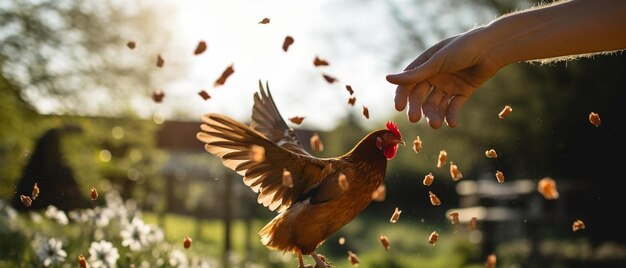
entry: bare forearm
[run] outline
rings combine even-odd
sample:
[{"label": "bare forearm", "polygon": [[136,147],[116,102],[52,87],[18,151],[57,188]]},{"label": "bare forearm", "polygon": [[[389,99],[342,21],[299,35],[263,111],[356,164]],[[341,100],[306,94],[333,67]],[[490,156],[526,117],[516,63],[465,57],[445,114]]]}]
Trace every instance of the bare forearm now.
[{"label": "bare forearm", "polygon": [[547,7],[522,12],[503,17],[495,21],[483,29],[492,46],[489,50],[490,55],[502,66],[516,62],[611,51],[626,49],[626,0],[574,0],[564,2]]}]

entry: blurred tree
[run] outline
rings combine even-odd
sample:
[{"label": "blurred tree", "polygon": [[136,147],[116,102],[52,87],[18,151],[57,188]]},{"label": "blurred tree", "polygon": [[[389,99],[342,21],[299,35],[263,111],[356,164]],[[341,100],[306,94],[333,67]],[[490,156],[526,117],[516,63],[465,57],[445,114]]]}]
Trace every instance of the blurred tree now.
[{"label": "blurred tree", "polygon": [[[90,186],[111,189],[111,183],[125,185],[142,185],[133,191],[146,205],[165,207],[158,195],[164,184],[157,175],[164,157],[155,150],[154,135],[159,126],[150,121],[140,120],[137,114],[151,108],[150,93],[165,81],[171,80],[174,73],[166,70],[183,70],[180,60],[167,58],[167,68],[160,69],[155,66],[156,55],[173,49],[167,14],[170,10],[167,4],[154,5],[149,1],[93,1],[13,0],[0,2],[0,103],[3,107],[0,117],[3,126],[0,132],[0,179],[7,185],[15,185],[20,172],[29,158],[34,139],[49,129],[71,123],[79,125],[84,131],[83,135],[61,139],[61,147],[76,175],[85,196]],[[6,187],[0,190],[0,197],[10,197],[16,190]],[[130,40],[137,44],[133,50],[126,46]],[[84,117],[86,115],[108,116],[118,118]],[[41,116],[37,113],[64,115],[60,116]],[[110,153],[110,159],[105,160],[106,151]]]},{"label": "blurred tree", "polygon": [[[8,80],[16,86],[19,96],[44,113],[65,113],[111,115],[119,116],[138,110],[131,105],[134,101],[149,101],[150,92],[156,89],[158,85],[171,79],[171,72],[164,71],[156,72],[156,55],[172,48],[172,41],[166,18],[168,5],[152,5],[147,1],[60,1],[46,0],[40,1],[17,0],[1,2],[0,7],[0,57],[4,59],[1,63],[0,70]],[[167,59],[167,67],[181,69],[180,61]],[[136,42],[136,48],[132,50],[125,45],[130,41]]]}]

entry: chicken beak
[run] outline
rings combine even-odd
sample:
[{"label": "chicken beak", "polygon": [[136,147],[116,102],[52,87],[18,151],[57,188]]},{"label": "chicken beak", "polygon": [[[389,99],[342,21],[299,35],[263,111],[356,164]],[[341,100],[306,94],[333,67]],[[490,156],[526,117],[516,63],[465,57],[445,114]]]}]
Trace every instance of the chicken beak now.
[{"label": "chicken beak", "polygon": [[394,142],[397,144],[401,144],[400,145],[404,146],[406,145],[404,141],[400,138],[396,138],[395,140],[394,138]]}]

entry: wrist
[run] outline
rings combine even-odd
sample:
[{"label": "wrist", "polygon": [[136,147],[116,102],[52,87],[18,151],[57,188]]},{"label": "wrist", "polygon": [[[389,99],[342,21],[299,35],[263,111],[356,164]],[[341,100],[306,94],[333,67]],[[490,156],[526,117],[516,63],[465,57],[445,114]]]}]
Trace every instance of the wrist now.
[{"label": "wrist", "polygon": [[485,50],[485,59],[498,69],[500,69],[510,64],[521,61],[513,52],[514,51],[513,46],[515,46],[515,40],[511,40],[510,33],[515,30],[511,28],[511,23],[508,21],[512,18],[506,17],[497,20],[483,27],[480,34],[485,37],[481,38],[485,40],[483,46]]},{"label": "wrist", "polygon": [[495,72],[509,64],[514,62],[514,60],[510,59],[503,48],[502,40],[492,22],[492,24],[476,28],[469,32],[468,36],[474,44],[476,50],[480,53],[478,59],[482,62],[480,64]]}]

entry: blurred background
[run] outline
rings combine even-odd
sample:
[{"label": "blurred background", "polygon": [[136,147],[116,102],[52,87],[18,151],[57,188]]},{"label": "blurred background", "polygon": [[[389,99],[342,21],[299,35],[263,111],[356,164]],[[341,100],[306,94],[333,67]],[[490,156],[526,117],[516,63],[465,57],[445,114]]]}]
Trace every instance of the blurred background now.
[{"label": "blurred background", "polygon": [[[626,58],[622,53],[542,66],[525,63],[509,65],[476,92],[463,109],[457,129],[431,130],[423,121],[412,125],[392,107],[395,88],[384,80],[385,74],[398,72],[425,49],[444,38],[485,23],[502,14],[536,5],[540,1],[520,0],[454,0],[318,1],[155,1],[1,0],[0,5],[0,183],[0,267],[74,267],[81,253],[94,264],[93,241],[111,242],[105,263],[128,267],[295,267],[295,256],[267,250],[260,242],[257,232],[276,214],[257,204],[255,195],[234,172],[225,169],[217,158],[207,154],[195,137],[201,115],[210,111],[225,114],[247,123],[258,81],[268,81],[279,110],[284,117],[305,116],[303,125],[292,124],[305,145],[313,132],[319,133],[327,149],[312,154],[322,157],[338,156],[348,151],[367,133],[394,119],[409,144],[419,134],[424,149],[416,154],[410,145],[401,149],[386,171],[387,199],[372,203],[358,218],[326,241],[319,251],[338,267],[349,267],[347,251],[357,253],[363,267],[483,267],[488,254],[496,253],[499,267],[624,267],[626,263],[626,236],[621,223],[622,188],[616,186],[622,178],[623,122]],[[546,176],[555,179],[561,197],[549,201],[537,192],[537,182]],[[436,168],[438,152],[443,149],[464,174],[460,182],[451,181],[448,166]],[[20,201],[20,195],[30,195],[35,181],[42,192],[28,209]],[[235,71],[223,86],[214,87],[214,82],[231,63]],[[446,215],[457,210],[461,216],[461,228],[451,225]],[[589,124],[588,113],[597,112],[603,120],[599,128]],[[428,190],[437,194],[443,204],[435,208],[428,202]],[[514,111],[503,121],[497,115],[505,105],[511,105]],[[436,179],[431,187],[422,186],[423,176],[432,172]],[[352,85],[357,102],[350,106],[345,85]],[[435,230],[441,235],[435,247],[428,244],[428,235]],[[377,239],[384,234],[391,242],[391,249],[386,252]],[[403,211],[397,224],[388,223],[395,207]],[[587,228],[573,233],[571,224],[579,218]],[[209,46],[203,54],[192,53],[200,40]],[[286,52],[281,47],[287,35],[296,40]],[[498,185],[494,175],[497,169],[505,174],[506,182]],[[329,66],[313,66],[315,56],[328,60]],[[475,231],[466,227],[470,217],[479,219]],[[496,149],[498,159],[485,158],[486,149]],[[185,236],[194,240],[190,249],[182,247]],[[94,187],[101,197],[90,201],[90,188]],[[361,116],[362,105],[369,107],[370,119]],[[325,81],[323,73],[337,78],[335,84]],[[165,60],[162,69],[156,66],[157,54]],[[156,90],[164,93],[162,101],[153,100]],[[212,98],[205,100],[197,93],[204,89]],[[265,16],[271,20],[267,25],[259,23]],[[126,44],[135,41],[134,50]]]}]

